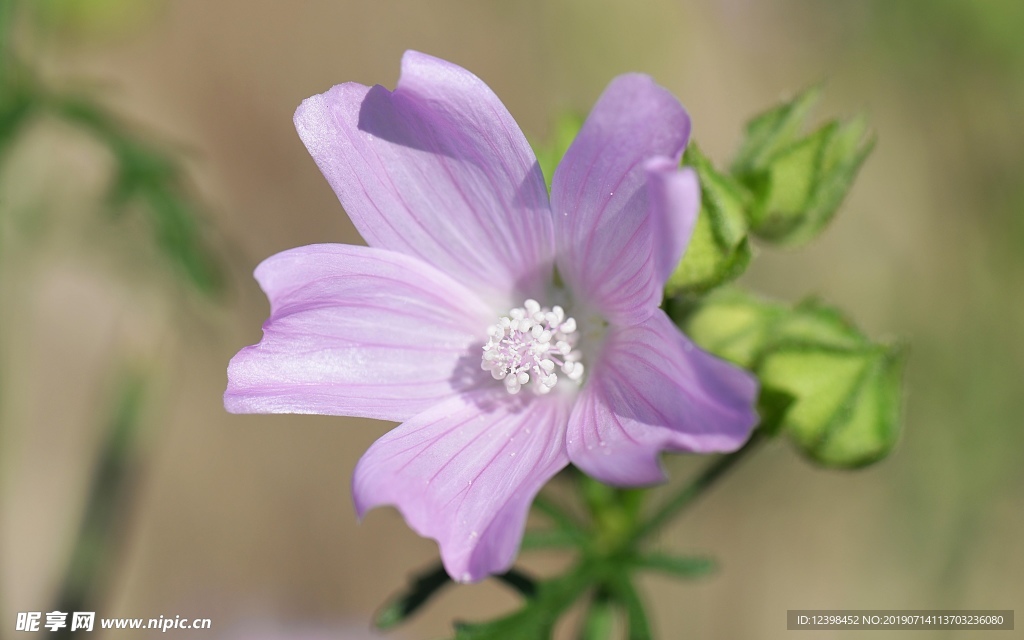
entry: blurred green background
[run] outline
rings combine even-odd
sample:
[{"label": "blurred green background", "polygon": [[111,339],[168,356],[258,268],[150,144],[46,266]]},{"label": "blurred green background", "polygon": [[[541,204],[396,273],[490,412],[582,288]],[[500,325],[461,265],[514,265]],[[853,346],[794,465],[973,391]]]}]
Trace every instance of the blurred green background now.
[{"label": "blurred green background", "polygon": [[[228,416],[221,406],[227,360],[241,347],[258,341],[268,307],[250,272],[261,259],[281,250],[315,242],[362,242],[292,129],[291,114],[302,99],[345,80],[394,87],[403,50],[415,48],[466,66],[493,87],[531,139],[542,140],[560,112],[587,109],[614,74],[648,72],[680,98],[693,116],[695,139],[722,166],[736,150],[746,118],[811,84],[826,81],[822,117],[867,113],[880,141],[839,216],[819,240],[798,251],[759,250],[744,284],[785,301],[816,294],[844,309],[870,334],[909,342],[904,438],[891,458],[860,472],[814,469],[781,441],[769,445],[661,537],[665,547],[716,554],[723,570],[711,579],[683,585],[656,578],[642,582],[660,638],[784,638],[787,608],[1018,608],[1024,595],[1024,337],[1024,5],[1019,0],[814,2],[807,0],[627,3],[598,0],[332,2],[67,0],[15,4],[1,1],[5,59],[0,124],[0,637],[12,636],[17,611],[52,611],[68,564],[94,555],[74,548],[92,480],[103,468],[126,480],[113,524],[100,535],[102,581],[81,594],[101,617],[212,617],[215,632],[179,632],[212,637],[235,628],[361,625],[410,572],[435,558],[434,543],[417,538],[393,511],[374,512],[358,525],[349,498],[349,476],[361,452],[391,425],[329,416]],[[452,618],[483,618],[508,609],[516,600],[499,586],[488,583],[449,591],[397,637],[443,637]],[[101,460],[105,438],[131,422],[124,460]],[[526,554],[523,564],[541,574],[562,563],[555,555]],[[678,479],[701,461],[676,457],[668,463]],[[973,637],[968,631],[930,637]]]}]

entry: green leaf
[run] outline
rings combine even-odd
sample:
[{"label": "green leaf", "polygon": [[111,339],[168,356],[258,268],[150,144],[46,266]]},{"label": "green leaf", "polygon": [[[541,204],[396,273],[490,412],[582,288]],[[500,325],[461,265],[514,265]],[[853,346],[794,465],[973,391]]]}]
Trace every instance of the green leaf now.
[{"label": "green leaf", "polygon": [[537,583],[533,578],[518,570],[513,568],[508,570],[504,573],[495,575],[494,578],[515,590],[522,596],[526,598],[532,598],[536,596],[537,590]]},{"label": "green leaf", "polygon": [[563,506],[549,499],[543,494],[538,494],[534,499],[531,508],[546,516],[558,529],[580,540],[584,539],[585,526]]},{"label": "green leaf", "polygon": [[868,135],[866,120],[862,116],[845,123],[830,121],[809,135],[798,137],[799,132],[821,92],[815,88],[755,118],[747,127],[747,138],[732,168],[734,175],[754,196],[748,214],[753,233],[766,240],[783,245],[793,246],[805,243],[817,235],[833,217],[874,145],[874,139]]},{"label": "green leaf", "polygon": [[584,539],[580,534],[560,529],[552,530],[529,530],[525,533],[520,549],[524,551],[528,550],[558,548],[565,548],[578,547]]},{"label": "green leaf", "polygon": [[559,117],[555,123],[552,134],[545,144],[535,145],[535,152],[547,186],[550,191],[554,172],[561,160],[583,125],[584,118],[576,113],[565,113]]},{"label": "green leaf", "polygon": [[35,103],[32,95],[25,91],[20,91],[16,89],[1,97],[0,98],[0,153],[5,152],[27,121],[34,110]]},{"label": "green leaf", "polygon": [[390,600],[380,609],[375,618],[374,625],[379,629],[389,629],[403,622],[418,610],[442,588],[451,583],[451,579],[442,565],[438,565],[413,577],[408,587]]},{"label": "green leaf", "polygon": [[497,620],[481,623],[456,623],[456,640],[534,640],[551,637],[552,630],[560,617],[589,587],[593,578],[592,568],[587,565],[581,565],[564,575],[540,583],[535,597],[527,602],[520,610]]},{"label": "green leaf", "polygon": [[[379,629],[389,629],[402,623],[417,611],[444,587],[452,582],[443,565],[437,565],[413,577],[407,588],[397,594],[380,609],[375,618],[374,625]],[[494,578],[510,587],[526,598],[531,599],[537,595],[538,586],[534,579],[514,568],[502,574],[495,575]]]},{"label": "green leaf", "polygon": [[660,553],[651,553],[633,558],[631,564],[637,568],[653,570],[686,579],[698,578],[714,573],[717,569],[717,564],[713,558],[705,556],[677,556]]},{"label": "green leaf", "polygon": [[[0,43],[0,160],[24,126],[38,110],[39,104],[37,83],[29,70],[9,56],[9,52],[4,50],[4,43]],[[5,36],[3,20],[11,11],[11,7],[0,7],[0,38]],[[0,5],[11,4],[0,2]]]},{"label": "green leaf", "polygon": [[118,171],[109,192],[108,202],[112,214],[119,215],[127,210],[143,215],[152,230],[155,247],[177,270],[182,279],[205,295],[215,298],[223,293],[225,286],[224,275],[220,261],[208,242],[204,215],[197,201],[191,197],[183,176],[184,172],[176,160],[147,141],[134,134],[102,106],[83,96],[73,95],[50,95],[47,102],[56,115],[90,133],[112,153],[118,165]]},{"label": "green leaf", "polygon": [[747,237],[746,209],[751,202],[751,195],[743,186],[728,176],[716,171],[708,158],[702,154],[696,144],[690,144],[683,158],[683,163],[694,168],[700,180],[702,195],[701,210],[689,244],[681,262],[666,284],[666,295],[673,296],[682,293],[701,294],[739,276],[749,264],[751,252]]}]

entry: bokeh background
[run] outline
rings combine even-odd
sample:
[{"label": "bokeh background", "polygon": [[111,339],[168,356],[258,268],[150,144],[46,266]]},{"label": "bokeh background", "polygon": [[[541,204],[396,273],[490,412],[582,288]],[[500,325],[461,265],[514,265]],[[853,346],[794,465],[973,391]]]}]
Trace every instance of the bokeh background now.
[{"label": "bokeh background", "polygon": [[[249,637],[248,629],[332,629],[335,637],[361,637],[374,611],[407,577],[436,558],[434,543],[417,538],[393,511],[381,510],[356,523],[348,482],[357,458],[390,424],[326,416],[228,416],[221,405],[227,360],[241,347],[256,342],[269,307],[250,275],[257,262],[276,252],[307,243],[361,241],[293,130],[291,115],[300,100],[345,80],[394,87],[403,50],[415,48],[466,66],[491,85],[533,141],[543,140],[560,112],[588,109],[610,78],[625,71],[646,71],[681,98],[694,119],[696,140],[722,166],[737,147],[746,118],[809,85],[825,80],[824,118],[866,112],[880,141],[838,218],[816,243],[795,252],[761,248],[744,283],[786,301],[814,294],[844,308],[872,336],[909,342],[904,438],[891,458],[863,471],[840,472],[815,469],[781,441],[767,446],[661,537],[666,548],[714,553],[723,565],[719,575],[685,585],[654,578],[641,582],[660,638],[784,638],[787,608],[1024,608],[1024,337],[1024,5],[1017,0],[948,0],[616,2],[609,0],[309,2],[81,0],[2,1],[3,46],[47,92],[84,96],[118,119],[99,123],[73,106],[0,122],[0,637],[12,636],[17,611],[49,611],[66,582],[91,483],[102,468],[126,477],[112,531],[97,542],[99,581],[84,594],[101,617],[208,616],[215,630],[178,633],[183,637]],[[452,588],[392,638],[444,637],[453,618],[482,619],[511,608],[517,601],[499,585]],[[524,554],[523,564],[541,575],[560,563],[555,555]],[[112,429],[127,437],[117,460],[103,459]],[[678,480],[701,462],[677,457],[669,463]],[[95,631],[96,637],[146,637],[144,633]],[[115,182],[127,193],[118,204],[107,197]],[[928,637],[972,638],[967,631]]]}]

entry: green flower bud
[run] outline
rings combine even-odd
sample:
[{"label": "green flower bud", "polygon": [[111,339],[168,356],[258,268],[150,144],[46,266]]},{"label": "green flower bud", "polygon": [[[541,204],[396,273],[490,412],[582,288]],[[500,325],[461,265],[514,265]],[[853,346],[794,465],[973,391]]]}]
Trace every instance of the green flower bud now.
[{"label": "green flower bud", "polygon": [[792,246],[803,244],[815,237],[832,218],[849,190],[861,166],[873,147],[875,138],[869,136],[865,118],[856,118],[848,122],[830,121],[809,135],[799,137],[798,132],[821,92],[812,88],[793,99],[755,118],[747,125],[747,138],[732,168],[733,174],[753,193],[753,204],[748,211],[751,228],[756,235],[770,242]]},{"label": "green flower bud", "polygon": [[736,290],[725,290],[708,297],[683,320],[683,328],[701,347],[753,370],[762,383],[762,416],[769,431],[786,433],[809,458],[822,465],[836,467],[865,466],[886,456],[898,439],[900,428],[902,349],[871,342],[837,311],[811,299],[792,308],[760,300]]},{"label": "green flower bud", "polygon": [[701,294],[739,276],[749,264],[751,252],[747,237],[747,224],[744,212],[752,196],[738,183],[727,175],[717,172],[695,143],[691,143],[684,154],[683,164],[695,168],[701,184],[701,210],[689,244],[681,262],[666,284],[666,295],[673,296],[682,293]]}]

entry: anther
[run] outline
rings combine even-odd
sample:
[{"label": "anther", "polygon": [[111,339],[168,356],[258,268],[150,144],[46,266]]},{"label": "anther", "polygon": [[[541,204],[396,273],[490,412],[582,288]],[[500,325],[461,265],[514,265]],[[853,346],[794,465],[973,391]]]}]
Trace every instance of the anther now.
[{"label": "anther", "polygon": [[579,363],[580,354],[574,347],[578,339],[577,324],[574,318],[566,317],[564,309],[557,305],[549,309],[541,306],[536,300],[528,299],[519,307],[512,309],[487,329],[488,342],[483,348],[480,368],[490,372],[494,379],[503,381],[507,393],[518,394],[527,385],[537,394],[547,394],[558,385],[559,371],[572,381],[580,384],[583,374],[583,365]]}]

